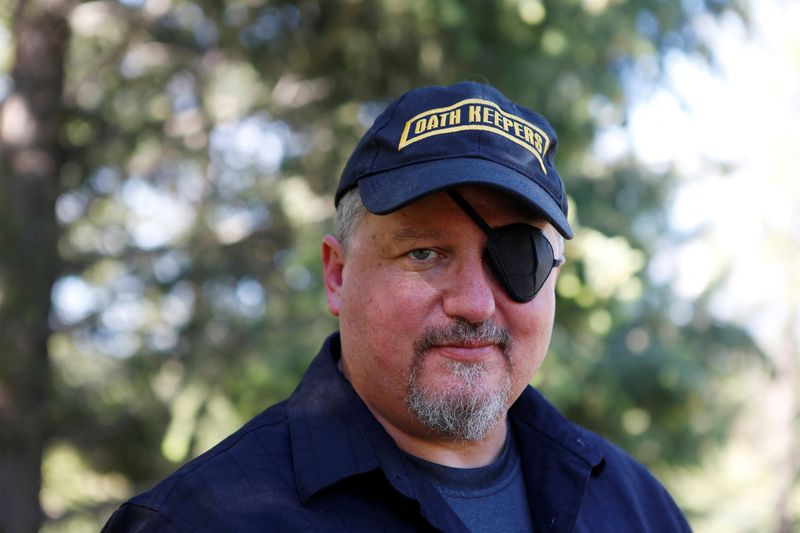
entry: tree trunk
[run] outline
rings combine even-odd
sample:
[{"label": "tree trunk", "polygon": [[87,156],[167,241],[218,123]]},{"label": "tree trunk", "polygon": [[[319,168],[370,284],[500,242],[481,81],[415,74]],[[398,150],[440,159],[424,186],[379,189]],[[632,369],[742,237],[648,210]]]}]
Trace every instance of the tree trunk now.
[{"label": "tree trunk", "polygon": [[0,108],[0,495],[0,533],[35,532],[43,521],[39,500],[42,455],[51,427],[48,404],[51,393],[51,377],[48,353],[48,317],[51,307],[51,289],[60,268],[57,249],[58,227],[54,209],[59,190],[59,174],[64,158],[59,139],[62,116],[62,95],[65,55],[69,38],[67,0],[18,0],[13,26],[16,56],[12,72],[13,89]]}]

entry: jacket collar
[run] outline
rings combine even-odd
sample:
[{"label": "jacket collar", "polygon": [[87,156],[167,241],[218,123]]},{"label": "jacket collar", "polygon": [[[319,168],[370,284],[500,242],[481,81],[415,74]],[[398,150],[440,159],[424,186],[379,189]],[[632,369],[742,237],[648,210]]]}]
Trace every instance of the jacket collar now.
[{"label": "jacket collar", "polygon": [[297,388],[288,401],[287,408],[295,476],[300,499],[304,504],[318,491],[347,477],[376,469],[381,466],[375,451],[369,441],[370,428],[364,428],[372,417],[363,403],[359,401],[350,385],[336,367],[340,354],[339,336],[337,332],[328,338],[317,356],[312,362]]},{"label": "jacket collar", "polygon": [[576,522],[585,491],[591,477],[597,475],[602,471],[604,460],[602,452],[593,445],[594,438],[585,431],[568,421],[530,385],[508,412],[518,445],[533,523],[534,531],[572,531]]}]

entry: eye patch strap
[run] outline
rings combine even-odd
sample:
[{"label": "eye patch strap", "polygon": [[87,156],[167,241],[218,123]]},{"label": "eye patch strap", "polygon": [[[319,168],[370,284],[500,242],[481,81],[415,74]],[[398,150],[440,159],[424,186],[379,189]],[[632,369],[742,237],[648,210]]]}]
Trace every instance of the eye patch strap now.
[{"label": "eye patch strap", "polygon": [[486,222],[462,196],[456,191],[451,189],[446,191],[447,193],[466,213],[480,228],[487,236],[491,237],[496,233],[494,229],[489,226]]}]

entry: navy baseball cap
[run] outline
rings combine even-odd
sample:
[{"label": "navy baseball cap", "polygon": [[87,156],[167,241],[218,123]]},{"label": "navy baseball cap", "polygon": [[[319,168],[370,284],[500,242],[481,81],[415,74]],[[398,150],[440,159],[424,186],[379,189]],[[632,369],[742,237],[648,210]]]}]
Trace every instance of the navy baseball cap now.
[{"label": "navy baseball cap", "polygon": [[390,104],[376,120],[358,144],[343,171],[335,198],[336,206],[347,191],[357,186],[364,206],[374,214],[387,214],[429,194],[463,185],[486,185],[508,193],[541,214],[566,238],[572,238],[573,233],[567,219],[568,205],[564,185],[554,166],[557,138],[555,131],[542,116],[512,102],[492,86],[471,82],[464,82],[448,87],[426,87],[409,91]]}]

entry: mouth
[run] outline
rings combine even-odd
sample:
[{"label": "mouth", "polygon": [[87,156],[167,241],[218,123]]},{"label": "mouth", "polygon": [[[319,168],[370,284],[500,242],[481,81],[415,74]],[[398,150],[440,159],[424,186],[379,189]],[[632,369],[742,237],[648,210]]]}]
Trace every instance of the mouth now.
[{"label": "mouth", "polygon": [[484,343],[458,343],[438,344],[431,347],[431,350],[444,357],[454,360],[467,363],[476,363],[502,354],[503,350],[495,343]]},{"label": "mouth", "polygon": [[414,344],[416,359],[422,360],[426,353],[435,354],[453,361],[468,363],[481,363],[499,357],[505,360],[507,365],[511,363],[511,356],[510,349],[512,341],[511,335],[505,328],[490,320],[477,324],[472,324],[460,319],[456,319],[446,326],[429,328],[423,332]]}]

